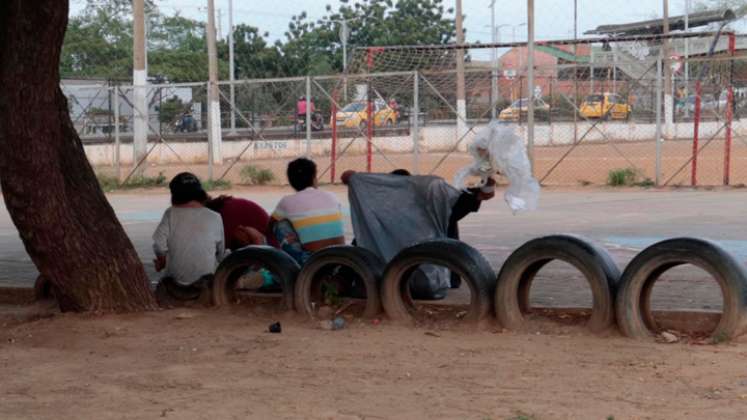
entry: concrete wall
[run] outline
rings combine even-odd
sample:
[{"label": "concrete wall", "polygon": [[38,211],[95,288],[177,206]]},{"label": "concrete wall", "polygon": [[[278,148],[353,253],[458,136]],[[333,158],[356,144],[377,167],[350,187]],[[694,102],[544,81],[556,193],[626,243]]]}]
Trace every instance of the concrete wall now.
[{"label": "concrete wall", "polygon": [[[628,141],[654,141],[656,129],[655,124],[616,122],[599,123],[593,130],[591,122],[581,122],[577,125],[575,138],[573,123],[539,124],[535,126],[535,146],[568,145],[585,135],[583,142]],[[258,141],[243,140],[222,142],[223,159],[234,159],[242,153],[242,160],[277,159],[287,159],[305,155],[307,150],[307,140],[290,139],[286,140]],[[207,141],[197,141],[191,142],[176,142],[157,145],[148,157],[149,164],[206,163],[208,154]],[[457,140],[456,125],[434,125],[420,128],[419,149],[422,153],[451,151]],[[412,136],[374,137],[375,147],[385,153],[410,153],[413,149]],[[114,164],[115,146],[111,144],[84,145],[86,153],[93,166],[108,166]],[[338,153],[349,145],[345,155],[361,155],[366,153],[367,146],[365,137],[338,139]],[[329,156],[332,144],[330,138],[310,140],[311,156]],[[724,123],[718,122],[703,122],[700,126],[700,138],[705,141],[715,134]],[[693,122],[674,124],[674,137],[688,139],[693,137]],[[120,148],[121,164],[131,166],[133,154],[132,144],[121,144]],[[478,125],[459,142],[458,150],[464,151],[476,132],[485,126]],[[734,133],[747,133],[747,120],[733,122]],[[518,133],[526,139],[526,125],[517,126]],[[726,132],[722,129],[717,136],[722,139]],[[149,149],[155,144],[149,144]]]}]

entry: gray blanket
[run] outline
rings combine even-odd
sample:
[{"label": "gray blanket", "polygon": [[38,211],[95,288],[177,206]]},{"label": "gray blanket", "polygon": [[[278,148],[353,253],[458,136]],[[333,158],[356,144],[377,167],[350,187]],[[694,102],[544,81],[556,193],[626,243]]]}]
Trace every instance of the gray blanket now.
[{"label": "gray blanket", "polygon": [[[441,178],[433,176],[403,176],[384,174],[355,174],[349,180],[349,198],[353,228],[358,245],[372,251],[388,262],[402,249],[423,241],[446,238],[451,209],[461,193]],[[420,270],[427,278],[429,289],[449,288],[449,272],[444,268],[423,265]]]}]

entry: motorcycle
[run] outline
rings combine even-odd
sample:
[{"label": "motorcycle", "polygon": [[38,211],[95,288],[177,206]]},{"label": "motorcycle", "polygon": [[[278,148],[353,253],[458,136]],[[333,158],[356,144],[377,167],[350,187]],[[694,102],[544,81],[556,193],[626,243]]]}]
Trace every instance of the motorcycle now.
[{"label": "motorcycle", "polygon": [[[324,124],[323,119],[321,113],[317,112],[313,112],[311,115],[311,131],[322,131],[324,128]],[[296,121],[296,130],[299,132],[306,132],[306,114],[298,114]]]}]

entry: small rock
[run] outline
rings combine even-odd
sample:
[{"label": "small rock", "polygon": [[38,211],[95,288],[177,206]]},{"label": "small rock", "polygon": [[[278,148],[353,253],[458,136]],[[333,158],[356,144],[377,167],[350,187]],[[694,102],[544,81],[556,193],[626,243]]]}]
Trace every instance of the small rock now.
[{"label": "small rock", "polygon": [[343,329],[345,326],[345,321],[342,317],[338,317],[333,320],[324,320],[320,321],[320,328],[324,330],[331,331]]},{"label": "small rock", "polygon": [[268,326],[268,332],[273,333],[281,333],[282,331],[282,327],[279,321],[274,323]]},{"label": "small rock", "polygon": [[334,329],[337,330],[341,329],[345,327],[346,323],[345,319],[341,317],[336,317],[333,321]]},{"label": "small rock", "polygon": [[462,319],[467,315],[467,311],[461,311],[457,313],[456,316],[457,319]]},{"label": "small rock", "polygon": [[679,341],[679,338],[675,335],[669,332],[665,331],[661,333],[660,332],[660,337],[667,343],[675,343]]},{"label": "small rock", "polygon": [[195,317],[195,313],[183,312],[178,314],[175,317],[175,319],[180,320],[191,319]]}]

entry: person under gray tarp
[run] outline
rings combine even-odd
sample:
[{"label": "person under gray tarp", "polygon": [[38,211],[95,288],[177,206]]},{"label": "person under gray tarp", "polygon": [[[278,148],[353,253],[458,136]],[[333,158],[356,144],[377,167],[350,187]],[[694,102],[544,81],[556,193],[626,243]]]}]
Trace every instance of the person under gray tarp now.
[{"label": "person under gray tarp", "polygon": [[[433,176],[402,176],[387,174],[372,174],[354,173],[347,175],[343,181],[349,186],[348,191],[352,223],[357,245],[370,250],[387,262],[394,258],[402,249],[424,241],[447,238],[452,208],[457,202],[462,192],[453,187],[441,178]],[[430,265],[422,265],[413,275],[410,281],[410,289],[414,298],[442,298],[450,287],[450,276],[447,268]]]}]

